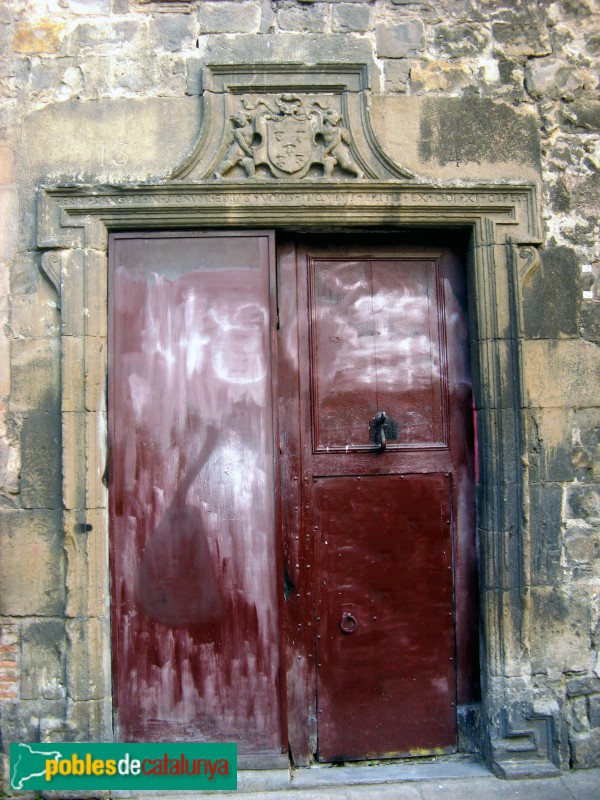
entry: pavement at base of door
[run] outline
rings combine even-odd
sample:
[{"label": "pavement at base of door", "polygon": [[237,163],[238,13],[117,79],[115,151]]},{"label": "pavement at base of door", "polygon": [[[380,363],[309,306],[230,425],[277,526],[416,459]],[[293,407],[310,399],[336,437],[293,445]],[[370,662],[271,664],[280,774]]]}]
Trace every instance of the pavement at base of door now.
[{"label": "pavement at base of door", "polygon": [[[600,769],[568,771],[557,777],[532,779],[502,780],[489,773],[479,764],[480,774],[461,777],[422,779],[416,777],[386,782],[364,782],[364,770],[378,770],[378,766],[363,768],[356,784],[348,784],[347,771],[357,768],[316,768],[321,774],[314,775],[313,769],[296,771],[283,789],[281,782],[285,771],[279,770],[240,773],[238,792],[188,792],[184,795],[166,792],[154,795],[150,792],[143,792],[143,800],[189,800],[196,797],[208,800],[235,798],[240,800],[509,800],[600,800]],[[133,800],[129,794],[114,792],[112,796]],[[330,773],[342,773],[340,779]],[[298,780],[299,773],[307,776]],[[344,779],[343,785],[334,781]]]}]

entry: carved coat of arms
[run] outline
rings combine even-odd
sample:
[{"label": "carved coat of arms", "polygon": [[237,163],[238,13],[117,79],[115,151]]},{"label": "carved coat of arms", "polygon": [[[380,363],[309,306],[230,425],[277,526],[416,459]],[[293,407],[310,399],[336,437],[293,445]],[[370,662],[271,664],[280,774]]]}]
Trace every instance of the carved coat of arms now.
[{"label": "carved coat of arms", "polygon": [[343,173],[359,178],[364,174],[351,154],[349,133],[341,124],[341,115],[318,100],[308,101],[295,94],[281,94],[272,99],[259,98],[254,101],[243,101],[243,109],[230,116],[231,127],[229,147],[216,172],[216,177],[222,177],[236,167],[241,167],[248,177],[255,176],[257,166],[265,166],[275,178],[303,178],[314,164],[321,168],[323,177],[331,178],[336,168]]}]

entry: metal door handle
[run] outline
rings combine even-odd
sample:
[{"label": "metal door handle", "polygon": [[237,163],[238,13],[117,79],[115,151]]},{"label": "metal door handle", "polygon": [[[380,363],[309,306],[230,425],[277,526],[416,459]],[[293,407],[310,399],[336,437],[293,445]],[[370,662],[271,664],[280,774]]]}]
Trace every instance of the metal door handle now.
[{"label": "metal door handle", "polygon": [[356,629],[358,625],[358,621],[356,617],[349,612],[345,611],[342,613],[342,617],[339,624],[342,631],[347,634],[353,633]]},{"label": "metal door handle", "polygon": [[385,412],[377,412],[372,422],[373,428],[373,439],[377,447],[377,452],[383,453],[386,449],[387,441],[384,427],[386,420],[386,416]]}]

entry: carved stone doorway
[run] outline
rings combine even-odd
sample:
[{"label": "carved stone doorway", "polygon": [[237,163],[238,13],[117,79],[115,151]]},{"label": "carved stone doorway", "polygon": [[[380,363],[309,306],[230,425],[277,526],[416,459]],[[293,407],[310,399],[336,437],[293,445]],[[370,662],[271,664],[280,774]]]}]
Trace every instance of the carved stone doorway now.
[{"label": "carved stone doorway", "polygon": [[[69,597],[66,615],[75,621],[80,635],[72,638],[70,652],[78,678],[69,689],[69,724],[82,741],[112,738],[111,676],[104,656],[110,650],[107,493],[105,484],[106,428],[107,247],[109,232],[144,230],[287,229],[306,232],[460,228],[468,232],[467,264],[474,385],[478,418],[480,480],[477,521],[481,561],[481,596],[484,690],[482,706],[483,750],[495,770],[524,774],[556,770],[551,718],[534,714],[530,700],[514,689],[515,659],[527,650],[521,636],[526,609],[524,582],[529,535],[523,486],[525,431],[522,410],[526,405],[521,375],[522,287],[538,263],[536,247],[542,240],[536,186],[528,183],[460,183],[439,185],[417,179],[406,168],[391,163],[373,136],[368,115],[369,84],[366,65],[212,65],[205,73],[206,108],[198,144],[169,180],[138,185],[41,187],[38,217],[38,246],[45,251],[41,267],[57,289],[62,310],[61,337],[63,506]],[[246,156],[230,154],[235,132],[249,126]],[[293,140],[296,121],[308,126],[310,147]],[[516,755],[510,739],[515,735],[531,739],[532,746]],[[85,547],[78,532],[86,531]],[[80,458],[83,441],[87,458]]]}]

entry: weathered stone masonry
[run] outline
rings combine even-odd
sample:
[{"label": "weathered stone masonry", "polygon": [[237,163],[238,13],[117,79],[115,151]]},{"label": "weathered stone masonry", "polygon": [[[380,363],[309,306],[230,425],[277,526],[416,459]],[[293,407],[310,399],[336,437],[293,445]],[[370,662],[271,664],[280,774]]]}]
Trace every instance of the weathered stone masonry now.
[{"label": "weathered stone masonry", "polygon": [[[598,400],[600,318],[598,293],[599,56],[598,7],[592,0],[531,2],[361,0],[322,2],[286,0],[7,0],[0,9],[0,201],[0,730],[4,751],[11,741],[105,738],[111,735],[105,499],[103,485],[106,306],[105,231],[123,207],[138,224],[214,224],[228,214],[241,226],[253,217],[277,227],[281,208],[333,225],[340,206],[375,209],[382,224],[434,224],[456,213],[461,224],[481,225],[474,272],[494,274],[473,282],[497,301],[496,334],[488,334],[495,372],[479,372],[492,386],[480,386],[490,442],[502,442],[502,452],[486,453],[485,469],[502,460],[503,483],[484,473],[482,508],[504,512],[480,517],[481,578],[485,608],[483,643],[501,642],[484,652],[484,750],[499,772],[510,773],[516,750],[534,753],[521,770],[535,772],[531,764],[584,767],[600,764],[600,415]],[[178,183],[168,179],[194,152],[211,87],[205,86],[207,65],[245,65],[365,65],[366,85],[361,85],[374,135],[388,158],[416,176],[423,191],[394,189],[373,184],[359,202],[342,187],[302,185],[283,190],[273,180],[262,194],[227,176],[203,193],[185,182],[205,179],[192,171]],[[508,208],[512,245],[507,243],[499,206]],[[91,186],[87,191],[39,190],[39,186]],[[526,187],[527,201],[510,197],[510,186]]]}]

